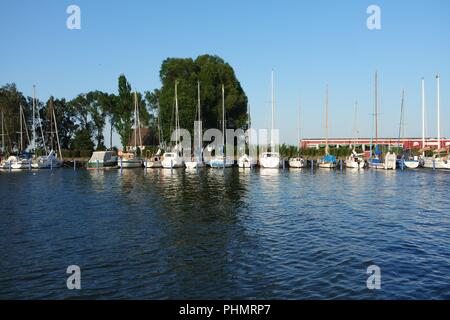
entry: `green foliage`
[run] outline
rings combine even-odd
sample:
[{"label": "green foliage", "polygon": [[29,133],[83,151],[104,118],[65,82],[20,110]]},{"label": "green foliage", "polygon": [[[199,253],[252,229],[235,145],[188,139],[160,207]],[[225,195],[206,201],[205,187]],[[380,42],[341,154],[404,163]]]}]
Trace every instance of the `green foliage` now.
[{"label": "green foliage", "polygon": [[[20,149],[20,144],[20,105],[22,105],[26,120],[31,117],[31,98],[26,98],[22,92],[18,91],[15,84],[7,84],[0,88],[0,112],[2,112],[4,116],[5,128],[4,127],[5,141],[5,148],[10,151]],[[24,150],[30,144],[26,137],[25,128],[23,128],[23,138]],[[28,130],[30,131],[31,122],[27,124]]]},{"label": "green foliage", "polygon": [[[109,98],[111,117],[114,121],[114,126],[121,139],[123,150],[126,147],[132,134],[134,121],[134,96],[131,90],[131,86],[124,75],[120,75],[118,81],[118,91],[119,95],[114,99]],[[140,93],[136,94],[138,103],[139,115],[141,126],[146,126],[149,122],[150,116],[147,110],[145,101]]]},{"label": "green foliage", "polygon": [[81,150],[89,150],[92,152],[94,149],[94,144],[92,140],[91,139],[91,135],[89,129],[84,128],[76,131],[74,138],[72,142],[71,147],[72,149]]},{"label": "green foliage", "polygon": [[196,110],[197,106],[197,86],[200,81],[201,92],[200,99],[201,99],[203,128],[222,128],[222,93],[221,88],[223,83],[225,90],[225,103],[227,128],[245,128],[247,117],[247,98],[231,66],[218,56],[203,55],[194,60],[190,58],[183,59],[175,58],[168,58],[162,64],[160,72],[162,87],[146,94],[146,99],[154,115],[157,114],[158,100],[160,107],[160,118],[164,141],[170,141],[170,135],[174,128],[174,111],[175,82],[178,81],[178,95],[180,126],[190,131],[193,136],[194,122],[197,116]]}]

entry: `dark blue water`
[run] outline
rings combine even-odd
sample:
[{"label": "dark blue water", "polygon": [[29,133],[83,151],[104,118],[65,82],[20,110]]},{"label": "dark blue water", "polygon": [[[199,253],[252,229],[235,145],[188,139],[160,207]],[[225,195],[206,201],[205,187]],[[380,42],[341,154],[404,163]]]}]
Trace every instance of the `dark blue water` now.
[{"label": "dark blue water", "polygon": [[[450,172],[435,172],[428,170],[387,172],[383,171],[345,172],[320,170],[313,174],[308,171],[256,171],[244,173],[237,169],[217,170],[206,169],[197,174],[182,171],[138,170],[100,172],[79,170],[62,169],[32,173],[0,173],[0,297],[13,299],[120,298],[164,299],[169,298],[205,299],[228,298],[288,299],[450,299],[450,210],[449,187]],[[78,265],[81,269],[81,290],[69,291],[66,286],[68,265]],[[370,264],[381,267],[381,290],[370,290],[366,288],[367,268]]]}]

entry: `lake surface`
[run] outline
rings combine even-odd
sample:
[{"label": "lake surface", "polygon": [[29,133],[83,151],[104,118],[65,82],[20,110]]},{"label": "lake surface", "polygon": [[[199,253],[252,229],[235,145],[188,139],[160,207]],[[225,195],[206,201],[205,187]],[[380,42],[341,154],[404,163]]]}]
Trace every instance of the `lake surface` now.
[{"label": "lake surface", "polygon": [[[64,169],[34,172],[0,173],[0,298],[5,299],[223,299],[450,299],[450,172],[426,170],[408,171],[335,171],[319,170],[312,174],[309,170],[258,170],[243,172],[236,168],[223,170],[205,169],[191,173],[180,170],[127,170],[93,171]],[[369,290],[366,285],[367,267],[377,265],[381,270],[381,290]],[[68,265],[78,265],[81,269],[81,290],[67,290]]]}]

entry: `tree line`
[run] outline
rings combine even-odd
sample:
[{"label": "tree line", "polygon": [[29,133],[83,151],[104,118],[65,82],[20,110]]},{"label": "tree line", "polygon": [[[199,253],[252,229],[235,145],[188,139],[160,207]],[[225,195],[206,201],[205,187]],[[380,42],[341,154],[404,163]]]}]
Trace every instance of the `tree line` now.
[{"label": "tree line", "polygon": [[[228,128],[244,128],[247,120],[247,98],[231,66],[218,56],[204,55],[194,59],[188,58],[169,58],[163,61],[160,72],[161,87],[150,91],[136,93],[139,109],[139,116],[141,125],[152,129],[153,133],[162,132],[160,137],[161,142],[169,142],[174,125],[174,94],[175,82],[178,82],[178,94],[180,126],[192,132],[197,113],[197,84],[201,86],[201,104],[204,128],[221,128],[221,86],[224,85],[226,94],[225,99],[227,123]],[[42,133],[36,121],[36,149],[44,149],[43,135],[47,147],[55,149],[55,125],[52,121],[52,114],[55,113],[57,130],[62,150],[104,150],[112,147],[113,130],[120,136],[122,149],[126,146],[133,132],[134,116],[134,91],[124,74],[119,76],[117,93],[108,93],[97,90],[79,94],[73,99],[50,97],[47,101],[35,100],[35,111],[41,119]],[[32,114],[33,98],[24,94],[18,90],[15,84],[6,84],[0,88],[0,107],[4,120],[4,139],[7,151],[22,151],[19,146],[29,147],[31,143]],[[109,137],[104,137],[104,129],[108,122],[110,128]],[[20,135],[20,118],[26,119]],[[23,111],[23,118],[20,114],[20,105]]]}]

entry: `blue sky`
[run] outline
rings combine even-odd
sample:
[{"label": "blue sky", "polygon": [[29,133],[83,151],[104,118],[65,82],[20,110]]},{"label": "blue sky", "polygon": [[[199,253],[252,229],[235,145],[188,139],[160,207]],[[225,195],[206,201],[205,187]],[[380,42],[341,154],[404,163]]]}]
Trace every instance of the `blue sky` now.
[{"label": "blue sky", "polygon": [[[219,55],[232,65],[250,101],[254,127],[265,128],[270,124],[270,71],[275,70],[276,110],[276,125],[280,128],[281,141],[294,144],[297,139],[297,114],[299,98],[302,103],[302,137],[323,137],[323,104],[326,85],[330,87],[330,137],[351,137],[353,124],[353,106],[356,99],[359,103],[358,120],[360,136],[371,136],[371,115],[373,111],[373,77],[376,69],[380,74],[380,135],[397,137],[400,113],[401,89],[406,89],[406,135],[421,136],[420,99],[420,79],[425,76],[426,82],[428,113],[427,130],[430,136],[436,136],[436,98],[435,73],[441,73],[441,94],[442,134],[449,137],[450,97],[450,0],[413,1],[399,0],[294,1],[230,0],[223,2],[207,0],[177,1],[126,1],[0,0],[0,34],[3,44],[0,50],[0,85],[14,81],[25,94],[31,95],[32,85],[36,83],[38,97],[43,100],[51,96],[71,98],[80,93],[95,89],[116,93],[118,75],[124,73],[134,88],[140,91],[151,90],[160,86],[159,69],[162,61],[168,57],[194,57],[206,53]],[[66,25],[66,9],[71,3],[81,7],[81,30],[67,30]],[[372,4],[380,5],[382,30],[371,31],[366,28],[367,7]]]}]

